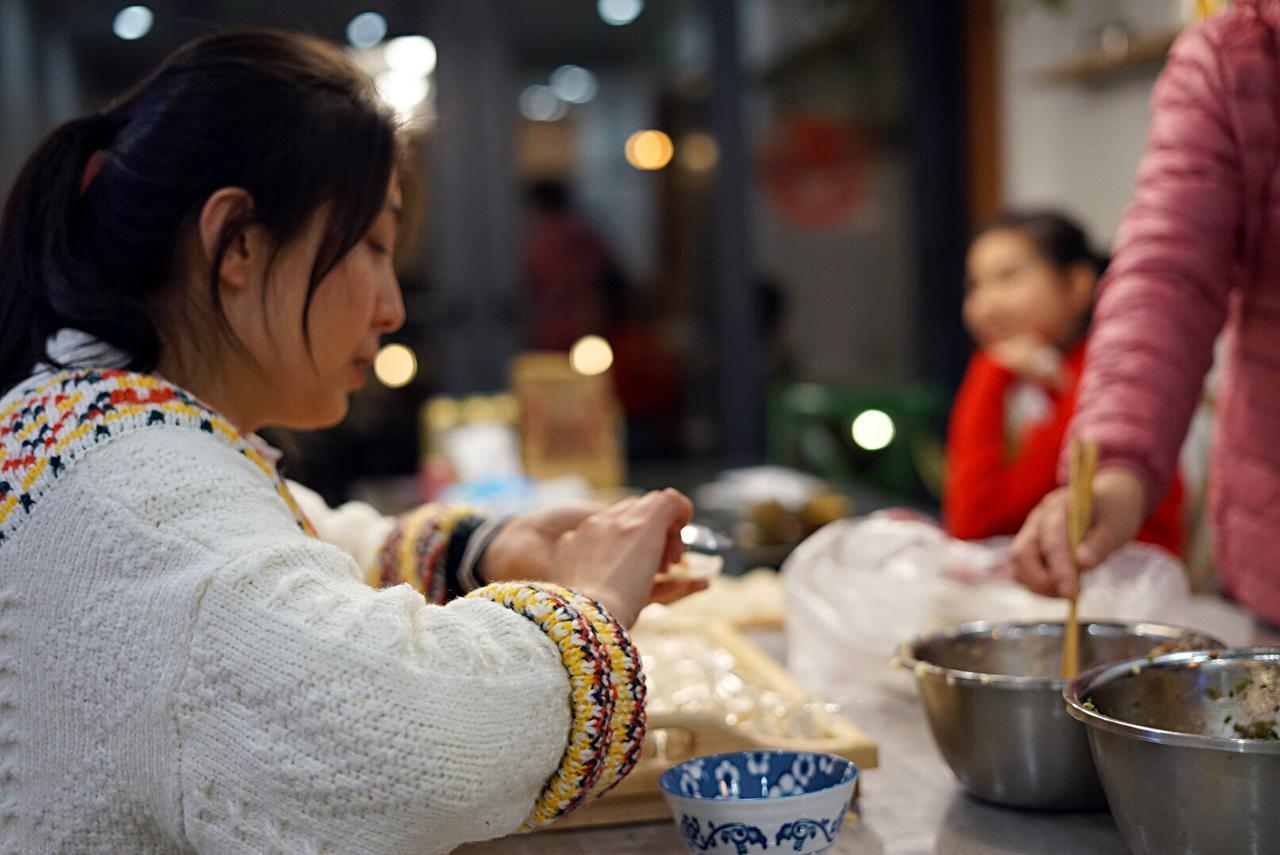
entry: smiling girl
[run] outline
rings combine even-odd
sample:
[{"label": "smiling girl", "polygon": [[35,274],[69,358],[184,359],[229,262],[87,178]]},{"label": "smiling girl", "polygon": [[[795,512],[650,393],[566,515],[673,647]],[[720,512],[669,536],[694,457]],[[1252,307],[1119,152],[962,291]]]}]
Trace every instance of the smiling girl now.
[{"label": "smiling girl", "polygon": [[[1059,450],[1073,414],[1094,293],[1105,262],[1091,250],[1084,230],[1065,216],[1051,211],[1010,211],[985,224],[971,243],[966,264],[964,321],[977,346],[952,411],[948,438],[947,479],[943,505],[946,528],[953,537],[972,539],[1015,534],[1037,503],[1057,486]],[[1182,547],[1182,488],[1176,477],[1167,495],[1148,520],[1139,539],[1159,545],[1178,556]]]}]

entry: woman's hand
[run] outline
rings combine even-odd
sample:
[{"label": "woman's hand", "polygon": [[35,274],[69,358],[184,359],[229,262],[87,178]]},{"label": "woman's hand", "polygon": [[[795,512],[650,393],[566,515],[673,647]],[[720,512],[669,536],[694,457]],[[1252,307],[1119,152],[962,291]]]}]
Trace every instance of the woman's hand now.
[{"label": "woman's hand", "polygon": [[486,582],[510,580],[545,580],[552,563],[552,557],[557,543],[561,536],[575,529],[590,516],[603,510],[605,506],[589,502],[575,502],[516,517],[506,523],[483,554],[477,574]]},{"label": "woman's hand", "polygon": [[679,530],[692,518],[692,503],[677,491],[670,489],[623,501],[603,509],[593,505],[573,505],[516,518],[503,529],[485,553],[480,575],[487,581],[522,579],[547,581],[575,589],[601,602],[625,627],[630,625],[646,601],[672,602],[707,586],[700,580],[669,580],[654,586],[654,575],[682,558],[683,551]]},{"label": "woman's hand", "polygon": [[1145,490],[1137,477],[1125,468],[1107,468],[1099,471],[1093,482],[1092,520],[1074,557],[1069,547],[1067,521],[1069,488],[1060,488],[1048,494],[1031,512],[1011,545],[1009,559],[1016,579],[1029,589],[1046,596],[1072,597],[1079,593],[1078,572],[1091,569],[1134,538],[1142,526],[1146,504]]},{"label": "woman's hand", "polygon": [[560,537],[554,552],[548,580],[574,589],[599,601],[625,626],[630,626],[650,597],[655,574],[680,558],[682,551],[679,530],[691,520],[693,506],[688,499],[673,489],[622,501],[584,520],[580,526]]}]

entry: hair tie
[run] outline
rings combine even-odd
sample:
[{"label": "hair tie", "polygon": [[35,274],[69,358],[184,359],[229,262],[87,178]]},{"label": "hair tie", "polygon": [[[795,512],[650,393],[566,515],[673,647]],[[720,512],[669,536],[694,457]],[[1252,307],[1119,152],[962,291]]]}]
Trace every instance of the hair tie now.
[{"label": "hair tie", "polygon": [[97,149],[90,156],[82,172],[79,187],[79,195],[83,197],[90,185],[101,170],[106,154],[106,149]]}]

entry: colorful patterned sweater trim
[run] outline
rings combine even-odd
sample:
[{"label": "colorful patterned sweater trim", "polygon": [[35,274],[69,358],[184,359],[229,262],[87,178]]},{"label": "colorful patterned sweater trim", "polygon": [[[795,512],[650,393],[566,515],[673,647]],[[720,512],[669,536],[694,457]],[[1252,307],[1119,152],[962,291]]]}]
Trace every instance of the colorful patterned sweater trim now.
[{"label": "colorful patterned sweater trim", "polygon": [[90,449],[139,428],[183,428],[204,431],[244,455],[267,477],[304,532],[315,533],[275,468],[249,439],[240,434],[227,420],[182,389],[157,377],[120,370],[76,370],[55,373],[48,379],[15,394],[0,412],[0,545],[9,539],[31,512],[50,486]]},{"label": "colorful patterned sweater trim", "polygon": [[597,602],[570,589],[544,583],[546,588],[560,595],[590,619],[608,655],[615,698],[611,738],[602,771],[592,794],[593,798],[602,795],[622,781],[635,765],[640,756],[647,725],[645,706],[646,686],[641,657],[622,625]]},{"label": "colorful patterned sweater trim", "polygon": [[443,603],[449,598],[449,579],[451,568],[449,564],[451,537],[461,522],[471,516],[471,511],[463,506],[447,507],[427,503],[399,517],[396,525],[381,547],[374,563],[366,573],[366,582],[374,587],[386,587],[407,583],[423,594],[430,602]]},{"label": "colorful patterned sweater trim", "polygon": [[624,629],[598,604],[588,598],[555,585],[526,582],[494,583],[469,595],[499,603],[533,621],[557,646],[570,679],[572,721],[568,744],[558,769],[553,773],[520,830],[544,827],[571,811],[594,792],[602,792],[615,784],[635,764],[644,732],[644,690],[639,658]]}]

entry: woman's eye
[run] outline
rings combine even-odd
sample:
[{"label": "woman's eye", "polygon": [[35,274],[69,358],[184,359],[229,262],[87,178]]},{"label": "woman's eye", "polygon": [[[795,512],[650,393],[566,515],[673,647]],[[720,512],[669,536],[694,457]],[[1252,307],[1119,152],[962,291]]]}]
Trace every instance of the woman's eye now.
[{"label": "woman's eye", "polygon": [[377,254],[382,255],[390,254],[390,249],[385,245],[373,240],[368,240],[367,243],[370,248]]}]

